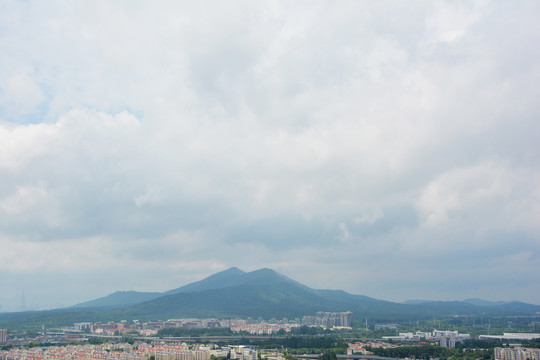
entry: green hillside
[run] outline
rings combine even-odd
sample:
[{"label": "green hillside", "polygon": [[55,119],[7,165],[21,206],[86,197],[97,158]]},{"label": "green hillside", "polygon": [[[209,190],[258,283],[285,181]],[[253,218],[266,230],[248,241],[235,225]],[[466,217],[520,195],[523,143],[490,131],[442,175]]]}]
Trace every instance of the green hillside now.
[{"label": "green hillside", "polygon": [[157,292],[147,292],[125,291],[118,291],[105,297],[78,304],[73,307],[78,308],[87,308],[104,307],[109,308],[133,305],[158,298],[164,294]]},{"label": "green hillside", "polygon": [[0,326],[5,328],[71,325],[75,322],[100,322],[138,319],[142,321],[192,317],[239,318],[295,318],[314,314],[318,311],[352,311],[356,319],[368,318],[372,321],[406,321],[411,319],[426,320],[436,317],[471,316],[489,316],[528,315],[540,311],[540,306],[515,302],[483,306],[457,301],[444,302],[432,301],[416,304],[395,303],[376,299],[361,295],[355,295],[339,290],[322,290],[312,289],[270,269],[263,269],[246,273],[234,267],[194,283],[163,293],[118,292],[103,298],[81,304],[74,308],[44,311],[0,314]]}]

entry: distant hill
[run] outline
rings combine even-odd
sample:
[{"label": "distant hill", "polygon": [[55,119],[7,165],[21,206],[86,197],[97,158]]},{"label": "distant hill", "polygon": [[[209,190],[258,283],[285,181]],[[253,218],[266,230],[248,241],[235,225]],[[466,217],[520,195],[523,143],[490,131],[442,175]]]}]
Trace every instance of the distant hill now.
[{"label": "distant hill", "polygon": [[434,300],[405,300],[407,301],[403,301],[402,304],[412,305],[416,305],[426,303],[432,302]]},{"label": "distant hill", "polygon": [[470,304],[481,306],[486,306],[501,305],[508,304],[508,302],[496,301],[498,302],[493,301],[489,301],[481,299],[475,298],[471,298],[469,299],[463,300],[463,302]]},{"label": "distant hill", "polygon": [[[495,301],[490,301],[477,298],[469,298],[471,299],[466,299],[458,302],[472,305],[481,306],[490,306],[505,305],[510,303],[511,302]],[[412,305],[416,305],[429,303],[436,302],[441,303],[441,301],[427,300],[407,300],[402,302],[402,304]],[[449,302],[444,302],[447,303],[451,303]]]},{"label": "distant hill", "polygon": [[[310,288],[270,269],[262,269],[247,273],[241,273],[233,268],[181,288],[153,300],[128,307],[122,308],[123,318],[135,317],[141,319],[154,317],[161,318],[186,317],[190,316],[223,318],[228,317],[260,317],[267,318],[276,317],[280,318],[287,317],[291,318],[314,314],[318,311],[352,311],[356,313],[371,316],[381,313],[393,317],[409,310],[406,305],[398,304],[375,299],[359,295],[353,295],[343,291],[335,290],[318,290]],[[221,278],[225,281],[217,285],[216,278]]]},{"label": "distant hill", "polygon": [[111,308],[116,307],[133,305],[158,298],[164,294],[157,292],[147,292],[125,291],[117,291],[107,296],[86,302],[78,304],[73,307],[78,308],[89,308],[102,307]]},{"label": "distant hill", "polygon": [[181,287],[164,292],[148,292],[126,291],[118,291],[101,298],[81,303],[74,306],[76,308],[90,308],[103,307],[112,308],[121,307],[138,304],[164,296],[177,293],[192,292],[226,287],[234,283],[237,278],[247,273],[235,267],[233,267],[210,276],[202,280],[191,283]]},{"label": "distant hill", "polygon": [[[185,317],[261,317],[265,318],[276,317],[300,317],[314,314],[318,311],[352,311],[358,319],[367,317],[374,321],[398,320],[413,317],[421,319],[444,315],[490,313],[497,314],[508,312],[515,314],[531,311],[540,307],[533,305],[529,308],[520,304],[506,304],[485,306],[456,301],[410,300],[404,303],[395,303],[376,299],[361,295],[353,295],[341,290],[320,290],[310,288],[271,269],[262,269],[250,272],[246,272],[234,267],[203,279],[163,293],[147,301],[142,300],[129,306],[121,306],[121,310],[115,311],[111,310],[111,317],[116,313],[121,313],[123,318],[134,318],[141,319]],[[144,292],[138,295],[142,299]]]},{"label": "distant hill", "polygon": [[138,304],[164,296],[183,293],[189,293],[228,288],[243,285],[258,285],[265,284],[266,286],[287,283],[308,289],[309,288],[271,269],[262,269],[247,273],[236,267],[233,267],[212,275],[202,280],[191,283],[184,286],[161,293],[156,292],[119,291],[103,297],[73,306],[79,308],[110,307],[121,307]]},{"label": "distant hill", "polygon": [[540,311],[540,306],[516,302],[498,304],[477,299],[468,299],[468,301],[440,301],[416,300],[403,303],[397,303],[375,299],[362,295],[353,295],[341,290],[327,290],[313,289],[287,277],[271,269],[262,269],[250,272],[245,272],[237,268],[230,268],[199,281],[162,293],[148,293],[132,291],[119,291],[105,297],[79,304],[73,308],[45,311],[0,314],[0,327],[31,326],[37,327],[43,325],[51,326],[70,325],[75,322],[94,321],[116,321],[137,319],[141,321],[194,317],[234,318],[238,317],[269,318],[300,318],[305,315],[313,315],[318,311],[353,311],[355,320],[368,318],[370,322],[389,321],[409,321],[413,319],[431,319],[437,317],[460,315],[473,316],[491,316],[528,315]]}]

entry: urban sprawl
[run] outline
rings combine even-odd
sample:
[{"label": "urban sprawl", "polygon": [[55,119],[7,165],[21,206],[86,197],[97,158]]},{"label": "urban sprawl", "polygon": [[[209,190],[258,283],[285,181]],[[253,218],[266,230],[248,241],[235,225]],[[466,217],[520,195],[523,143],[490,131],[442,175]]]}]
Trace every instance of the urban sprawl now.
[{"label": "urban sprawl", "polygon": [[[196,329],[227,328],[238,334],[258,336],[282,336],[291,333],[293,329],[301,326],[316,327],[333,330],[351,329],[353,321],[353,312],[318,312],[316,315],[293,319],[272,319],[268,322],[261,319],[231,319],[227,320],[190,318],[148,322],[128,321],[101,323],[83,322],[59,329],[45,329],[33,338],[24,337],[17,333],[8,334],[7,329],[0,329],[0,360],[86,359],[153,360],[204,360],[219,359],[242,360],[291,360],[284,349],[260,349],[256,346],[244,345],[218,345],[216,339],[224,340],[228,336],[189,337],[158,337],[160,329]],[[470,335],[452,331],[432,329],[434,331],[399,332],[397,336],[383,336],[379,339],[366,339],[348,342],[346,354],[340,357],[375,359],[371,350],[379,348],[388,349],[398,347],[400,342],[414,341],[423,344],[431,344],[453,349],[458,343],[471,339]],[[478,340],[498,340],[517,345],[510,347],[494,347],[493,359],[497,360],[540,360],[540,349],[521,347],[519,342],[540,339],[540,334],[532,333],[505,333],[501,335],[479,335]],[[375,330],[396,328],[394,324],[377,324]],[[313,355],[296,355],[297,359],[313,359]],[[204,337],[207,343],[196,343]]]}]

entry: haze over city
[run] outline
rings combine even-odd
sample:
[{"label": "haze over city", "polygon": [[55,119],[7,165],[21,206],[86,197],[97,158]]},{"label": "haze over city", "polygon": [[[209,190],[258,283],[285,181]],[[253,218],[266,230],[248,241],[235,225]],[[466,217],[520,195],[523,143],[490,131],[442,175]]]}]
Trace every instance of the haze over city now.
[{"label": "haze over city", "polygon": [[315,289],[339,289],[393,302],[414,299],[449,300],[475,298],[540,304],[540,46],[540,1],[339,1],[134,2],[130,1],[1,1],[0,10],[0,312],[56,308],[94,299],[118,290],[167,291],[236,265],[246,271],[269,267]]}]

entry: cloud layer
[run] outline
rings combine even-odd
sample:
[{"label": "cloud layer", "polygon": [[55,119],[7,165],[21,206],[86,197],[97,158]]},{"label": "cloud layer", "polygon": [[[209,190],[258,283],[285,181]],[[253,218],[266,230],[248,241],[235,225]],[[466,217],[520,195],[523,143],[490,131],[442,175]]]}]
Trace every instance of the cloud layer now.
[{"label": "cloud layer", "polygon": [[3,310],[19,310],[23,290],[28,304],[38,308],[72,304],[119,290],[168,290],[233,265],[248,270],[268,266],[316,288],[337,288],[390,300],[413,298],[454,299],[472,297],[540,303],[540,170],[539,166],[540,28],[534,15],[540,10],[537,2],[373,2],[214,2],[204,5],[193,2],[47,2],[6,1],[0,4],[0,195],[0,305]]}]

